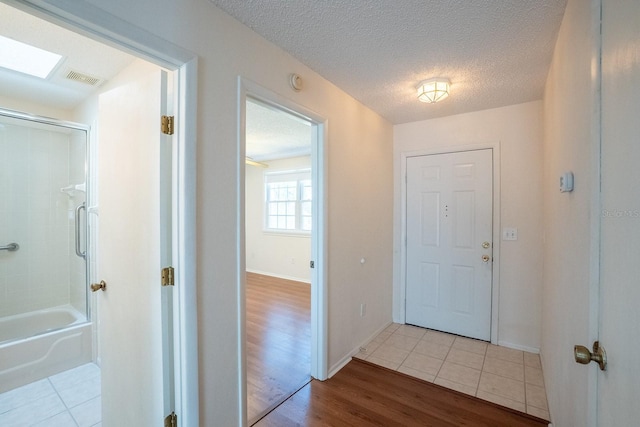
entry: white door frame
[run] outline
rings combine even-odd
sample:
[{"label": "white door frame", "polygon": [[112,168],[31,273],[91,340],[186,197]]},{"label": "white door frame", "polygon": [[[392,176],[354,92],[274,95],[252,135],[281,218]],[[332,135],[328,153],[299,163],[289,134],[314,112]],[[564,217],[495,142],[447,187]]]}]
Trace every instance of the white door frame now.
[{"label": "white door frame", "polygon": [[5,3],[58,25],[122,50],[175,72],[176,86],[176,145],[174,149],[173,180],[172,186],[176,199],[173,205],[173,265],[176,270],[176,283],[174,299],[174,343],[176,386],[175,392],[176,410],[181,426],[199,426],[198,364],[196,294],[196,190],[196,116],[197,94],[197,57],[191,53],[102,10],[84,2],[60,0],[0,0]]},{"label": "white door frame", "polygon": [[239,341],[238,346],[240,372],[239,385],[241,407],[240,412],[241,425],[246,425],[246,339],[245,277],[246,263],[245,223],[245,161],[246,139],[246,101],[248,96],[309,121],[316,130],[311,136],[318,139],[311,145],[311,156],[313,191],[313,217],[311,258],[315,261],[315,268],[311,269],[311,377],[324,381],[328,376],[328,343],[327,287],[325,282],[327,275],[326,255],[327,241],[327,168],[328,148],[327,139],[327,120],[314,112],[247,79],[240,76],[238,80],[238,178],[238,239],[237,244],[239,249],[238,258],[237,284],[239,305],[238,310]]},{"label": "white door frame", "polygon": [[400,213],[401,240],[400,249],[400,280],[393,295],[398,295],[401,303],[393,306],[399,307],[399,318],[406,322],[406,290],[407,272],[406,263],[407,255],[406,241],[407,231],[406,210],[407,197],[406,168],[407,158],[411,157],[440,154],[453,153],[486,149],[492,149],[493,165],[493,230],[492,234],[493,242],[492,306],[491,311],[491,344],[498,344],[499,340],[498,334],[499,316],[499,298],[500,282],[499,278],[500,266],[500,146],[499,142],[484,143],[455,146],[436,146],[414,151],[400,152],[400,172],[401,190]]}]

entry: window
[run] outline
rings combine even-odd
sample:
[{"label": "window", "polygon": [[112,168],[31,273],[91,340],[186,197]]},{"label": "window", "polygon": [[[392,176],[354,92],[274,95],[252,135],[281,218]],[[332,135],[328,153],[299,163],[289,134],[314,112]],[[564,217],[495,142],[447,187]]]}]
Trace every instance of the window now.
[{"label": "window", "polygon": [[268,231],[309,233],[312,228],[312,189],[311,174],[309,169],[302,170],[265,173],[265,227]]}]

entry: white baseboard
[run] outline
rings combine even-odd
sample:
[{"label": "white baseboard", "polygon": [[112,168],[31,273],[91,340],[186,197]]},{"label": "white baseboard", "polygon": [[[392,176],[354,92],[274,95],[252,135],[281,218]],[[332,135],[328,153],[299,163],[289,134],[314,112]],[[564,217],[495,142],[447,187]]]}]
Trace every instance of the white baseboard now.
[{"label": "white baseboard", "polygon": [[359,344],[356,349],[352,350],[352,356],[356,354],[361,350],[359,349],[368,343],[377,336],[394,322],[393,321],[387,323],[377,330],[366,339]]},{"label": "white baseboard", "polygon": [[329,373],[328,378],[330,378],[334,375],[348,363],[350,362],[353,356],[359,352],[361,347],[365,345],[373,339],[394,322],[388,322],[372,334],[366,339],[361,342],[337,363],[333,365],[330,369]]},{"label": "white baseboard", "polygon": [[525,351],[531,353],[539,354],[541,349],[532,347],[524,346],[507,342],[503,341],[498,341],[498,345],[501,346],[513,349]]},{"label": "white baseboard", "polygon": [[332,377],[347,364],[352,360],[352,358],[351,354],[349,354],[344,357],[337,363],[332,366],[329,371],[327,379],[331,378]]},{"label": "white baseboard", "polygon": [[267,272],[258,270],[247,269],[246,271],[250,273],[253,273],[263,275],[289,280],[310,284],[310,280],[307,278],[299,278],[291,276],[276,274],[271,272]]}]

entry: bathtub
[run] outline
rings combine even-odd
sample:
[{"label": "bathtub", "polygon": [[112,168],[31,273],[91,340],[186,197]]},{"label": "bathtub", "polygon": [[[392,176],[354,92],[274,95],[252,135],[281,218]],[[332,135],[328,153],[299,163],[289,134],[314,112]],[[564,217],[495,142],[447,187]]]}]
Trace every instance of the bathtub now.
[{"label": "bathtub", "polygon": [[7,317],[0,320],[0,393],[42,379],[59,372],[90,362],[92,358],[92,330],[84,315],[68,305]]}]

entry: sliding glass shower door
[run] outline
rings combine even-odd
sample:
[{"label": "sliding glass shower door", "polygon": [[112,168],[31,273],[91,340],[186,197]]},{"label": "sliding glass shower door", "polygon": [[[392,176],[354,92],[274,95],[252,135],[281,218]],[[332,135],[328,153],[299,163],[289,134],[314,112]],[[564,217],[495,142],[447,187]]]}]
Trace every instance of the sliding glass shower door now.
[{"label": "sliding glass shower door", "polygon": [[[87,144],[88,130],[82,126],[0,109],[0,296],[0,319],[56,308],[62,308],[73,313],[79,321],[86,321],[88,316],[87,279],[87,262],[88,234],[86,210],[87,192]],[[42,325],[35,334],[55,329],[55,325]]]}]

